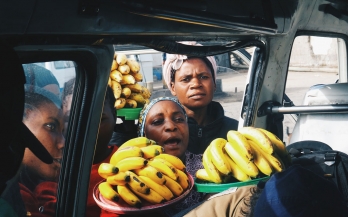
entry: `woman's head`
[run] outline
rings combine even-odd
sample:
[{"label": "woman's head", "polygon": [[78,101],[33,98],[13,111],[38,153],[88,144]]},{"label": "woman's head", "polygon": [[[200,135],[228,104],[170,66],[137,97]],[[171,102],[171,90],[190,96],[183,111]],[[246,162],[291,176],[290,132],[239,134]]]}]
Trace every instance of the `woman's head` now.
[{"label": "woman's head", "polygon": [[63,135],[63,115],[60,106],[60,101],[58,97],[50,92],[38,87],[29,85],[25,85],[25,107],[23,117],[23,122],[38,139],[47,150],[53,158],[54,160],[52,164],[45,164],[40,160],[27,148],[25,151],[23,159],[23,164],[25,171],[29,173],[31,179],[36,181],[43,180],[50,180],[52,181],[57,180],[59,174],[65,139]]},{"label": "woman's head", "polygon": [[75,78],[73,78],[66,82],[65,82],[62,94],[62,109],[64,121],[64,128],[65,130],[64,135],[66,135],[66,132],[70,115],[70,112],[72,100],[73,92],[75,84]]},{"label": "woman's head", "polygon": [[161,97],[153,100],[144,108],[140,115],[139,124],[139,136],[144,136],[155,141],[160,145],[163,146],[166,153],[182,158],[187,148],[189,136],[189,132],[186,113],[184,108],[182,106],[176,99],[167,97]]}]

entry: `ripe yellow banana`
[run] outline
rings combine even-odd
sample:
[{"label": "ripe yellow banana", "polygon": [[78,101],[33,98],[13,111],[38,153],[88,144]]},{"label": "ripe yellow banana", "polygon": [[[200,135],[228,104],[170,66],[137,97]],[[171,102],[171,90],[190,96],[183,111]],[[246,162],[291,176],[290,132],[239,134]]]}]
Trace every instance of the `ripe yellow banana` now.
[{"label": "ripe yellow banana", "polygon": [[124,108],[136,108],[137,106],[137,102],[134,100],[130,99],[126,99],[126,102]]},{"label": "ripe yellow banana", "polygon": [[263,153],[265,152],[263,151],[262,151],[258,145],[253,142],[254,141],[248,140],[249,144],[250,144],[254,151],[254,163],[262,173],[269,176],[271,175],[273,171],[271,166],[268,161],[265,157]]},{"label": "ripe yellow banana", "polygon": [[208,152],[208,155],[215,166],[222,174],[228,175],[232,172],[229,170],[229,166],[225,161],[224,157],[222,157],[224,153],[223,149],[227,141],[225,139],[221,138],[217,138],[212,141],[209,146],[210,146],[210,152]]},{"label": "ripe yellow banana", "polygon": [[180,170],[177,170],[178,177],[177,181],[185,191],[189,186],[189,179],[187,175],[185,174],[186,173]]},{"label": "ripe yellow banana", "polygon": [[210,177],[207,172],[206,169],[199,169],[198,171],[197,169],[196,175],[195,173],[197,179],[204,180],[202,181],[214,182]]},{"label": "ripe yellow banana", "polygon": [[277,159],[280,163],[280,165],[281,165],[279,169],[278,164],[279,165],[277,161],[275,160],[274,160],[276,164],[275,163],[274,167],[278,167],[276,170],[278,171],[276,172],[281,172],[282,170],[286,168],[284,163],[278,154],[274,152],[272,155],[273,157]]},{"label": "ripe yellow banana", "polygon": [[120,65],[118,68],[119,71],[124,75],[128,75],[130,71],[130,70],[129,66],[125,64],[126,65]]},{"label": "ripe yellow banana", "polygon": [[151,93],[148,88],[144,87],[142,87],[142,89],[140,93],[141,93],[141,94],[144,98],[145,99],[149,99],[151,97]]},{"label": "ripe yellow banana", "polygon": [[255,141],[254,142],[258,145],[259,145],[262,150],[269,154],[272,154],[274,150],[273,151],[273,146],[271,140],[262,132],[256,128],[252,127],[244,127],[240,129],[239,132],[249,140]]},{"label": "ripe yellow banana", "polygon": [[112,84],[110,76],[108,79],[108,86],[111,87],[112,87]]},{"label": "ripe yellow banana", "polygon": [[250,176],[249,176],[234,162],[230,157],[225,154],[227,156],[226,158],[228,163],[230,164],[232,173],[231,174],[233,177],[239,181],[244,182],[242,181],[247,181],[251,180]]},{"label": "ripe yellow banana", "polygon": [[227,153],[230,157],[242,170],[245,173],[251,177],[255,177],[254,178],[258,175],[259,171],[255,164],[251,161],[249,161],[246,157],[241,155],[238,151],[234,144],[227,142],[225,146],[225,149]]},{"label": "ripe yellow banana", "polygon": [[144,158],[149,159],[159,155],[164,152],[164,148],[162,146],[158,145],[149,145],[151,146],[142,147],[141,149],[144,154]]},{"label": "ripe yellow banana", "polygon": [[133,84],[128,84],[124,86],[127,87],[130,89],[131,89],[132,92],[137,93],[141,93],[142,90],[142,86],[140,84],[137,83]]},{"label": "ripe yellow banana", "polygon": [[131,91],[128,87],[124,87],[123,89],[122,87],[121,96],[122,98],[126,98],[126,99],[130,96],[131,92]]},{"label": "ripe yellow banana", "polygon": [[209,145],[203,154],[203,157],[202,162],[203,160],[203,165],[209,176],[211,180],[215,183],[222,183],[222,180],[218,170],[217,169],[214,165],[210,158],[208,156],[208,152],[210,152],[210,147]]},{"label": "ripe yellow banana", "polygon": [[129,157],[121,160],[116,164],[115,165],[119,170],[120,171],[124,172],[130,170],[139,169],[145,166],[148,162],[145,158],[139,157]]},{"label": "ripe yellow banana", "polygon": [[[274,170],[278,172],[281,172],[283,170],[283,166],[281,161],[276,157],[272,155],[267,153],[263,150],[260,147],[260,151],[269,163]],[[275,154],[274,152],[273,154]]]},{"label": "ripe yellow banana", "polygon": [[127,61],[127,65],[129,66],[131,72],[134,73],[141,74],[139,73],[138,73],[140,69],[140,66],[138,62],[132,59],[128,59]]},{"label": "ripe yellow banana", "polygon": [[277,136],[270,132],[264,129],[260,128],[257,128],[261,131],[270,139],[273,145],[274,150],[280,157],[284,162],[286,165],[290,165],[291,163],[291,158],[287,150],[285,145]]},{"label": "ripe yellow banana", "polygon": [[136,191],[133,191],[135,194],[148,202],[153,204],[157,204],[164,203],[166,200],[160,195],[156,192],[150,189],[149,193],[148,194],[144,194]]},{"label": "ripe yellow banana", "polygon": [[250,145],[247,140],[240,132],[232,130],[229,130],[227,134],[227,139],[229,143],[235,143],[235,147],[239,149],[239,153],[241,154],[251,161],[253,160],[253,151],[250,146]]},{"label": "ripe yellow banana", "polygon": [[180,158],[176,157],[176,156],[164,153],[163,153],[159,155],[154,158],[160,158],[165,160],[172,164],[175,168],[183,171],[187,168],[186,167],[182,161],[181,162]]},{"label": "ripe yellow banana", "polygon": [[116,61],[119,66],[126,64],[127,60],[128,60],[126,55],[122,53],[117,53],[116,56]]},{"label": "ripe yellow banana", "polygon": [[166,183],[165,184],[176,197],[180,196],[183,192],[184,191],[180,184],[174,180],[169,177],[165,175],[164,176],[166,180]]},{"label": "ripe yellow banana", "polygon": [[128,204],[131,206],[139,208],[142,206],[142,203],[140,199],[126,186],[119,185],[118,187],[117,185],[117,191],[122,199]]},{"label": "ripe yellow banana", "polygon": [[98,169],[98,174],[102,177],[106,179],[107,177],[118,173],[119,171],[119,169],[113,165],[108,163],[101,163]]},{"label": "ripe yellow banana", "polygon": [[157,145],[157,143],[156,142],[145,137],[136,137],[138,138],[134,138],[129,140],[122,144],[119,148],[120,149],[130,146],[144,147],[146,146],[153,145]]},{"label": "ripe yellow banana", "polygon": [[164,185],[166,181],[162,173],[160,172],[155,168],[149,165],[146,166],[140,169],[132,170],[139,176],[146,176],[150,178],[157,183],[161,185]]},{"label": "ripe yellow banana", "polygon": [[118,64],[115,59],[114,61],[113,59],[112,68],[111,66],[111,71],[116,70],[118,68]]},{"label": "ripe yellow banana", "polygon": [[122,89],[122,87],[120,83],[113,80],[111,80],[111,87],[113,91],[114,96],[116,100],[120,98],[121,93]]},{"label": "ripe yellow banana", "polygon": [[139,176],[140,179],[152,190],[156,192],[160,195],[165,199],[168,201],[174,198],[174,196],[172,192],[164,185],[161,185],[157,183],[148,177],[144,176]]},{"label": "ripe yellow banana", "polygon": [[128,184],[127,183],[126,181],[122,180],[114,180],[112,176],[110,176],[106,178],[106,182],[113,186],[124,185]]},{"label": "ripe yellow banana", "polygon": [[122,74],[118,70],[114,70],[110,72],[110,78],[115,81],[119,83],[121,83],[121,82],[123,78]]},{"label": "ripe yellow banana", "polygon": [[117,202],[119,199],[119,194],[114,190],[110,184],[106,182],[103,182],[99,184],[98,188],[102,196],[106,199],[110,200],[115,201]]},{"label": "ripe yellow banana", "polygon": [[131,93],[131,96],[130,94],[129,99],[134,99],[132,100],[138,101],[136,102],[142,105],[144,105],[146,103],[144,97],[139,93]]},{"label": "ripe yellow banana", "polygon": [[107,182],[111,184],[112,185],[116,185],[118,184],[113,184],[113,182],[117,183],[117,182],[121,184],[121,183],[125,183],[130,181],[130,175],[125,172],[121,172],[121,171],[116,174],[111,176],[109,176],[107,178]]},{"label": "ripe yellow banana", "polygon": [[143,79],[143,75],[140,73],[135,73],[131,72],[130,74],[134,77],[136,82],[141,82]]},{"label": "ripe yellow banana", "polygon": [[121,109],[125,106],[126,102],[127,101],[123,98],[119,98],[117,99],[116,100],[114,106],[116,109]]},{"label": "ripe yellow banana", "polygon": [[133,76],[129,74],[125,74],[127,75],[123,75],[122,80],[120,83],[121,85],[130,84],[135,84],[136,81],[135,80]]},{"label": "ripe yellow banana", "polygon": [[120,161],[126,158],[131,157],[142,157],[144,156],[142,151],[139,147],[135,146],[129,146],[124,148],[120,148],[111,156],[110,160],[110,164],[115,165]]},{"label": "ripe yellow banana", "polygon": [[126,171],[126,173],[130,175],[130,180],[127,184],[133,191],[142,193],[143,194],[149,194],[150,190],[150,188],[143,182],[141,180],[136,174],[130,171]]},{"label": "ripe yellow banana", "polygon": [[166,175],[173,179],[174,180],[176,180],[178,176],[177,173],[177,172],[174,166],[170,166],[168,161],[166,164],[165,160],[161,159],[157,159],[153,158],[154,159],[149,160],[148,165],[149,165],[155,168],[164,175]]}]

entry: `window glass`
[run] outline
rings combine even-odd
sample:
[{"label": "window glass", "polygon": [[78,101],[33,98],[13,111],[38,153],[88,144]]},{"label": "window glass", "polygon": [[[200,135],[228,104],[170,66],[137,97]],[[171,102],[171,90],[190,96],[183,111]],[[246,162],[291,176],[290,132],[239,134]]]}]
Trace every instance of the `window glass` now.
[{"label": "window glass", "polygon": [[47,62],[43,63],[39,63],[23,64],[26,79],[25,90],[25,103],[23,117],[23,122],[28,128],[39,140],[53,158],[53,164],[46,164],[41,161],[28,149],[25,150],[21,168],[19,172],[18,181],[22,200],[24,203],[22,206],[27,216],[54,216],[58,181],[61,170],[61,164],[65,142],[65,135],[64,133],[68,123],[70,111],[70,107],[74,84],[75,68],[71,70],[67,70],[63,68],[55,70],[51,70],[54,66],[56,62]]}]

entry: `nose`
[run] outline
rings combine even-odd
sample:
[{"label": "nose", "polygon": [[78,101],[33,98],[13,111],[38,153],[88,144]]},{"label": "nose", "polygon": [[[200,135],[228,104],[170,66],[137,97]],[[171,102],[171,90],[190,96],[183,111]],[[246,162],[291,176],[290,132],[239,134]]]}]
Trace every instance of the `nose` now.
[{"label": "nose", "polygon": [[197,88],[201,87],[202,84],[200,79],[197,77],[193,78],[192,77],[191,84],[191,88]]},{"label": "nose", "polygon": [[60,134],[60,135],[57,139],[57,148],[59,149],[63,149],[65,145],[65,138],[63,134],[64,133]]},{"label": "nose", "polygon": [[166,122],[165,120],[165,126],[164,124],[165,130],[166,132],[170,132],[178,130],[177,129],[177,127],[175,123],[171,120],[167,120]]}]

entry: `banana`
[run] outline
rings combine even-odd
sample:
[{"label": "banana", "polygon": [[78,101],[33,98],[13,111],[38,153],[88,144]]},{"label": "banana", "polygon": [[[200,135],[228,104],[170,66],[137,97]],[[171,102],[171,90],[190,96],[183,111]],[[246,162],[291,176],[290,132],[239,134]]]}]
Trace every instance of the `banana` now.
[{"label": "banana", "polygon": [[109,76],[108,81],[108,86],[111,87],[112,85],[111,78]]},{"label": "banana", "polygon": [[229,130],[227,134],[227,139],[229,143],[234,143],[236,144],[235,148],[236,146],[239,150],[238,152],[240,153],[244,156],[251,161],[253,160],[253,151],[249,144],[247,140],[240,132],[232,130]]},{"label": "banana", "polygon": [[130,171],[126,171],[126,174],[130,175],[130,181],[126,184],[134,191],[139,192],[143,194],[149,194],[150,190],[150,189],[145,183],[140,180],[139,176],[138,176],[134,173]]},{"label": "banana", "polygon": [[196,178],[202,180],[210,182],[214,182],[210,177],[207,172],[206,169],[199,169],[198,171],[197,169],[196,175],[195,173]]},{"label": "banana", "polygon": [[113,80],[111,80],[111,87],[113,91],[114,96],[116,100],[120,98],[121,93],[122,89],[122,87],[120,83]]},{"label": "banana", "polygon": [[118,62],[117,64],[116,60],[113,60],[112,64],[111,71],[116,70],[118,67]]},{"label": "banana", "polygon": [[250,176],[249,176],[234,162],[230,157],[225,154],[226,156],[227,162],[230,164],[232,173],[231,175],[236,179],[239,181],[244,182],[242,181],[247,181],[251,180]]},{"label": "banana", "polygon": [[124,107],[126,103],[126,100],[123,98],[118,98],[115,102],[114,106],[116,109],[120,109]]},{"label": "banana", "polygon": [[118,185],[117,188],[117,192],[118,192],[120,197],[128,204],[133,207],[135,207],[140,208],[142,205],[142,203],[140,199],[126,186]]},{"label": "banana", "polygon": [[149,160],[148,165],[149,165],[155,168],[164,175],[166,175],[174,180],[176,180],[178,177],[177,172],[174,166],[173,166],[168,162],[162,159],[158,159],[152,158],[154,159]]},{"label": "banana", "polygon": [[153,204],[157,204],[164,203],[166,200],[160,195],[156,192],[150,189],[149,193],[148,194],[144,194],[136,191],[133,191],[135,194],[148,202]]},{"label": "banana", "polygon": [[107,177],[107,182],[112,185],[125,185],[127,181],[128,183],[130,180],[130,175],[125,172],[118,172],[117,174],[110,176]]},{"label": "banana", "polygon": [[139,169],[145,166],[148,162],[145,158],[139,157],[129,157],[121,160],[116,164],[115,165],[119,170],[120,171],[124,172],[129,170],[138,169]]},{"label": "banana", "polygon": [[136,81],[135,80],[133,76],[128,74],[124,75],[123,74],[122,81],[120,83],[121,85],[130,84],[135,84]]},{"label": "banana", "polygon": [[130,95],[131,93],[131,91],[128,87],[124,87],[123,89],[122,87],[121,96],[122,97],[127,99]]},{"label": "banana", "polygon": [[274,150],[280,157],[284,162],[286,165],[290,165],[291,163],[291,158],[288,152],[284,143],[274,134],[266,130],[261,128],[256,128],[258,129],[264,133],[271,141],[273,145]]},{"label": "banana", "polygon": [[168,201],[174,198],[174,196],[172,192],[165,185],[161,185],[157,183],[148,177],[144,176],[139,176],[140,180],[144,182],[150,189],[156,192],[160,195],[165,199]]},{"label": "banana", "polygon": [[271,166],[268,161],[265,157],[262,150],[261,150],[259,146],[252,141],[250,140],[248,140],[249,144],[250,144],[254,151],[254,163],[262,173],[268,176],[270,176],[271,175],[273,171]]},{"label": "banana", "polygon": [[119,150],[129,146],[132,146],[143,147],[151,145],[157,145],[157,143],[155,141],[148,139],[145,137],[136,137],[138,138],[134,138],[129,140],[122,144],[119,148]]},{"label": "banana", "polygon": [[180,158],[176,157],[176,156],[164,153],[161,154],[157,156],[154,157],[156,158],[160,158],[165,160],[172,164],[175,168],[180,170],[185,171],[186,167],[182,161],[181,162]]},{"label": "banana", "polygon": [[262,150],[269,154],[272,154],[274,150],[273,147],[271,140],[262,132],[256,128],[252,127],[244,127],[240,129],[239,132],[249,140],[251,140],[255,142],[256,144],[260,146]]},{"label": "banana", "polygon": [[115,81],[119,83],[121,83],[123,78],[122,74],[118,70],[114,70],[110,72],[110,78]]},{"label": "banana", "polygon": [[143,79],[143,75],[140,73],[135,73],[131,72],[130,74],[133,76],[136,82],[141,82]]},{"label": "banana", "polygon": [[121,75],[125,75],[129,74],[130,70],[129,66],[125,64],[126,65],[120,65],[118,68],[118,70],[123,74]]},{"label": "banana", "polygon": [[110,164],[115,165],[120,161],[126,158],[131,157],[143,157],[144,155],[142,151],[139,147],[135,146],[129,146],[124,148],[120,148],[111,156],[110,160]]},{"label": "banana", "polygon": [[134,100],[130,99],[126,99],[126,102],[124,108],[136,108],[137,106],[137,102]]},{"label": "banana", "polygon": [[[277,172],[281,172],[283,169],[283,165],[281,161],[276,157],[272,155],[267,153],[263,150],[260,147],[260,151],[269,163],[273,169]],[[273,154],[277,155],[274,153],[273,153]]]},{"label": "banana", "polygon": [[128,84],[124,86],[127,87],[130,89],[131,89],[132,92],[137,93],[141,93],[142,90],[142,86],[140,84],[137,83],[133,84]]},{"label": "banana", "polygon": [[222,157],[224,153],[224,147],[227,141],[225,139],[221,138],[217,138],[212,141],[209,146],[210,146],[210,152],[208,152],[208,157],[210,154],[210,158],[215,166],[222,174],[229,175],[231,172],[227,163],[225,162],[223,157]]},{"label": "banana", "polygon": [[151,97],[151,93],[148,88],[144,87],[142,87],[142,89],[140,93],[141,93],[141,94],[144,98],[145,99],[149,99]]},{"label": "banana", "polygon": [[137,101],[137,103],[142,104],[140,105],[144,105],[146,102],[143,96],[139,93],[131,93],[131,95],[127,98]]},{"label": "banana", "polygon": [[146,166],[140,169],[138,169],[132,170],[139,176],[146,176],[150,178],[157,183],[161,185],[164,185],[166,181],[162,173],[160,172],[155,168],[149,165]]},{"label": "banana", "polygon": [[245,173],[251,177],[255,178],[258,175],[259,171],[255,164],[251,161],[250,162],[246,157],[241,155],[238,151],[237,147],[235,147],[235,145],[228,142],[227,142],[225,146],[225,149],[227,153],[230,157],[242,170]]},{"label": "banana", "polygon": [[117,55],[116,53],[116,61],[119,66],[126,64],[127,60],[127,56],[126,55],[122,53],[118,53]]},{"label": "banana", "polygon": [[203,160],[202,158],[204,168],[205,168],[211,180],[215,183],[222,183],[222,181],[219,172],[214,165],[208,155],[208,152],[210,152],[210,147],[209,145],[203,154]]},{"label": "banana", "polygon": [[98,174],[102,177],[106,179],[107,177],[118,173],[119,171],[119,169],[113,165],[108,163],[101,163],[98,169]]},{"label": "banana", "polygon": [[177,181],[185,191],[189,186],[189,179],[187,175],[185,174],[186,173],[180,170],[177,170],[178,177]]},{"label": "banana", "polygon": [[176,197],[180,196],[183,192],[184,191],[180,184],[174,180],[169,177],[165,175],[164,176],[166,180],[165,186],[167,186],[170,190]]},{"label": "banana", "polygon": [[164,152],[164,148],[162,146],[158,145],[149,145],[151,146],[142,147],[141,150],[144,154],[144,158],[147,159],[149,159],[159,155]]},{"label": "banana", "polygon": [[99,184],[98,188],[100,192],[101,195],[106,199],[110,200],[115,201],[117,202],[119,199],[119,194],[114,190],[110,184],[106,182],[103,182]]},{"label": "banana", "polygon": [[274,167],[277,167],[276,170],[277,172],[281,172],[282,170],[286,168],[284,163],[278,154],[274,152],[272,155],[274,157],[280,162],[280,167],[277,166],[279,165],[277,161],[275,159],[274,162],[275,163]]},{"label": "banana", "polygon": [[132,59],[128,59],[127,61],[127,65],[129,66],[131,72],[134,73],[141,74],[139,73],[138,73],[140,69],[140,66],[138,62]]}]

